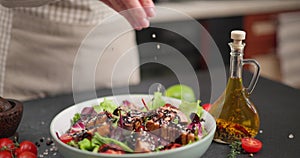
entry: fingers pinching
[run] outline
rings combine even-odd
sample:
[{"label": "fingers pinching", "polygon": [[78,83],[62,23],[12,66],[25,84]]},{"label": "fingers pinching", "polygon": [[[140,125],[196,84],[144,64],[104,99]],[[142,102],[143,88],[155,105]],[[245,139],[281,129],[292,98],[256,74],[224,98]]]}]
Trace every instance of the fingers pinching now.
[{"label": "fingers pinching", "polygon": [[132,16],[136,23],[137,25],[138,23],[139,27],[144,28],[149,27],[150,23],[149,22],[148,17],[144,9],[139,0],[123,0],[124,4],[127,8],[128,13]]},{"label": "fingers pinching", "polygon": [[144,9],[148,17],[154,17],[156,14],[155,10],[155,6],[152,0],[139,0],[141,5]]},{"label": "fingers pinching", "polygon": [[149,27],[150,23],[148,18],[156,16],[155,15],[155,8],[154,4],[152,0],[100,0],[103,2],[107,4],[107,5],[115,10],[125,17],[130,24],[137,30],[141,30],[141,29]]}]

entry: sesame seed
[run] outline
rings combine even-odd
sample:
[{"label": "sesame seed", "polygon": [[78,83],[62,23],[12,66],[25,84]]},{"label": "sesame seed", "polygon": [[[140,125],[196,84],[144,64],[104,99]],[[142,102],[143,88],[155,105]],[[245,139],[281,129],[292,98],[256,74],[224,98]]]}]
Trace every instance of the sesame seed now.
[{"label": "sesame seed", "polygon": [[289,134],[288,138],[293,139],[294,137],[294,135],[293,134]]},{"label": "sesame seed", "polygon": [[152,36],[153,40],[154,39],[156,38],[156,34],[153,33]]}]

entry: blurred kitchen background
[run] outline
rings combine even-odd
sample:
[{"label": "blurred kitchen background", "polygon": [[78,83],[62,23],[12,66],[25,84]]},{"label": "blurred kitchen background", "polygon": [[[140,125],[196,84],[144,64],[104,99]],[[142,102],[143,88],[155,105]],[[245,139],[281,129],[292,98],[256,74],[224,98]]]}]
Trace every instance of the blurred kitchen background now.
[{"label": "blurred kitchen background", "polygon": [[[241,29],[247,32],[245,54],[244,58],[254,58],[260,63],[262,70],[261,75],[265,77],[276,81],[281,82],[296,88],[300,88],[300,1],[295,0],[293,1],[283,0],[279,1],[267,0],[262,1],[258,0],[231,1],[223,0],[213,1],[181,0],[156,0],[157,7],[165,7],[177,10],[191,16],[203,25],[207,30],[215,41],[222,55],[225,64],[228,66],[229,62],[229,54],[230,50],[228,46],[230,39],[229,34],[232,30]],[[194,47],[184,38],[175,33],[165,30],[152,27],[141,31],[137,31],[137,40],[138,44],[150,42],[160,42],[172,46],[184,54],[196,71],[205,70],[207,67],[200,54],[195,47]],[[200,33],[192,31],[197,29],[190,25],[188,20],[177,19],[171,15],[167,15],[164,19],[153,21],[157,25],[163,26],[168,25],[172,25],[191,38],[199,41],[200,47],[204,47],[208,44],[202,41]],[[141,71],[142,79],[148,78],[157,75],[168,75],[172,72],[166,67],[162,65],[148,63],[141,66]],[[150,55],[158,48],[152,48],[154,49],[140,50],[140,61],[147,61],[147,58],[154,58]],[[172,58],[172,53],[168,52],[164,52],[156,55],[160,58],[172,61],[176,64],[181,64],[176,58]]]}]

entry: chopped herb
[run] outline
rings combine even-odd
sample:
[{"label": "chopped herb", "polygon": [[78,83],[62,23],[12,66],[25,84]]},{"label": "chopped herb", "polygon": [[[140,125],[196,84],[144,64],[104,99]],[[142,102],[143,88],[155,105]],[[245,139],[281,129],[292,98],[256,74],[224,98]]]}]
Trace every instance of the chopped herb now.
[{"label": "chopped herb", "polygon": [[237,155],[241,154],[242,149],[241,142],[242,141],[234,141],[229,145],[231,150],[230,151],[230,152],[227,156],[227,158],[236,158],[237,156]]},{"label": "chopped herb", "polygon": [[71,121],[72,125],[73,125],[78,121],[79,121],[81,117],[79,113],[76,113]]}]

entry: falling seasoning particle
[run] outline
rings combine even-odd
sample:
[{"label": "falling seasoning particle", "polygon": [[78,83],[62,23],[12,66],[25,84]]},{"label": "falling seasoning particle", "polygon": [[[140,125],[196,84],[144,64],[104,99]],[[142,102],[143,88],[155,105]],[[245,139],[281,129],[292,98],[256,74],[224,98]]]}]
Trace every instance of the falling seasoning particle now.
[{"label": "falling seasoning particle", "polygon": [[254,156],[253,153],[250,153],[249,156],[252,157]]},{"label": "falling seasoning particle", "polygon": [[157,49],[160,49],[160,45],[158,44],[156,45]]},{"label": "falling seasoning particle", "polygon": [[154,56],[154,60],[156,61],[157,60],[157,56]]},{"label": "falling seasoning particle", "polygon": [[262,132],[263,134],[263,130],[259,130],[260,135]]},{"label": "falling seasoning particle", "polygon": [[156,34],[153,33],[152,36],[153,40],[154,39],[156,38]]},{"label": "falling seasoning particle", "polygon": [[41,125],[44,125],[46,123],[43,121],[41,121]]},{"label": "falling seasoning particle", "polygon": [[56,151],[55,153],[54,151],[53,156],[57,155]]},{"label": "falling seasoning particle", "polygon": [[293,139],[294,137],[294,135],[293,134],[289,134],[288,138]]},{"label": "falling seasoning particle", "polygon": [[45,156],[41,154],[40,153],[39,157],[42,158]]}]

